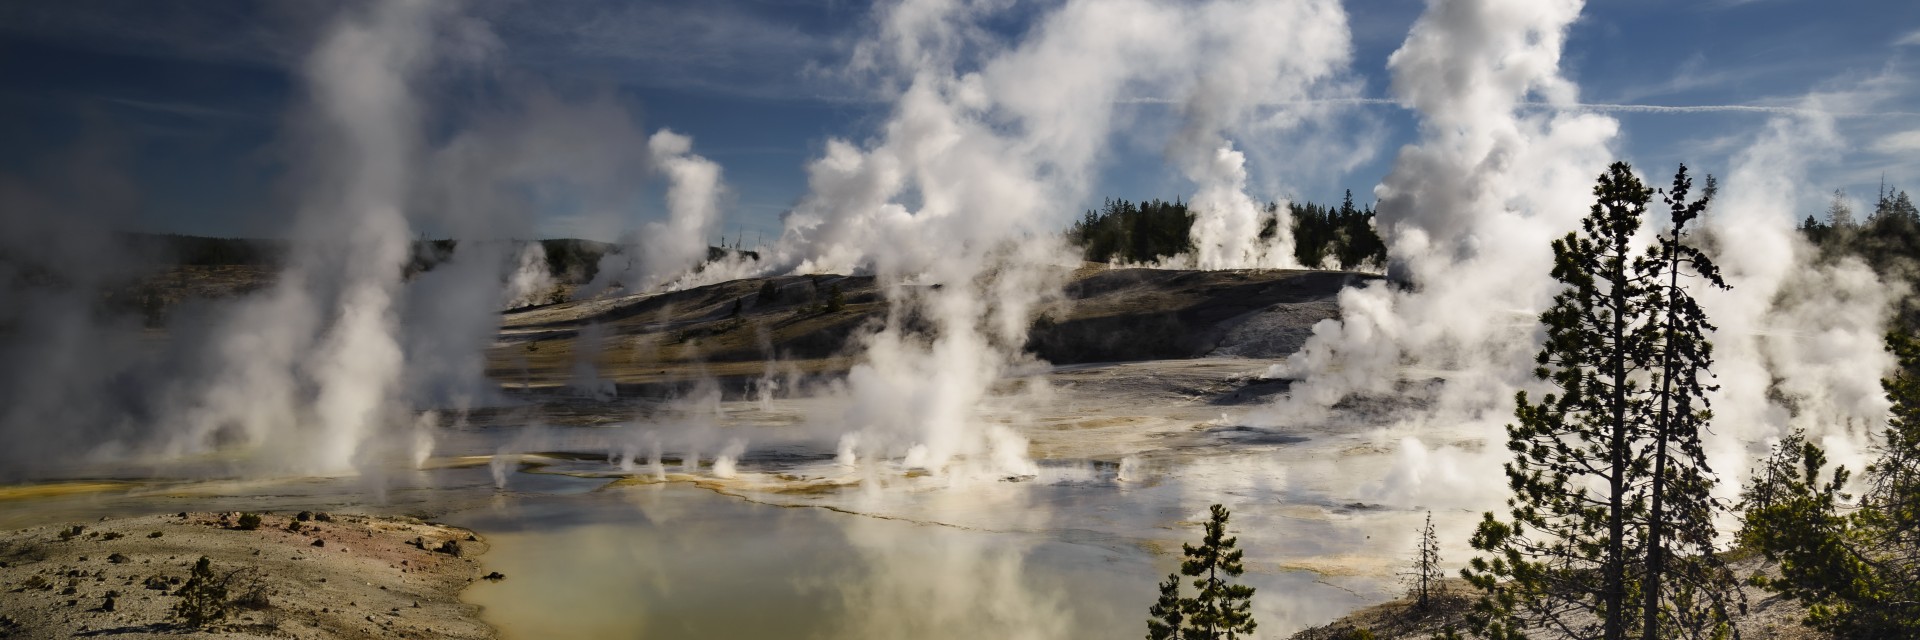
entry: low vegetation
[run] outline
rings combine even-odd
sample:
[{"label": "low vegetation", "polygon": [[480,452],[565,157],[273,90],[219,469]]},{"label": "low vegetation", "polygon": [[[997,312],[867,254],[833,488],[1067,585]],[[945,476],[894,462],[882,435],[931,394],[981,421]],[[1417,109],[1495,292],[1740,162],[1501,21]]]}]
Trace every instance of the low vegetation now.
[{"label": "low vegetation", "polygon": [[1808,606],[1805,624],[1843,638],[1920,638],[1920,340],[1899,331],[1888,336],[1888,348],[1898,357],[1898,368],[1882,385],[1893,407],[1874,461],[1864,469],[1863,492],[1857,497],[1843,492],[1853,472],[1842,465],[1828,471],[1825,450],[1798,432],[1780,442],[1743,492],[1744,527],[1739,540],[1778,565],[1778,574],[1754,576],[1753,583]]},{"label": "low vegetation", "polygon": [[205,629],[231,615],[232,604],[228,602],[226,579],[215,575],[211,567],[211,560],[203,555],[194,566],[188,579],[175,594],[179,599],[173,610],[173,617],[176,623],[191,629]]}]

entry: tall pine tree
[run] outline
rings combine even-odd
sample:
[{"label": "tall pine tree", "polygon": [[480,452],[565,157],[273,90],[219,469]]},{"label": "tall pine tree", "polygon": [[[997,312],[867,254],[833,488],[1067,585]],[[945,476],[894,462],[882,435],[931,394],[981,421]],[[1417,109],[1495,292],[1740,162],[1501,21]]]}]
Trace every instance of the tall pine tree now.
[{"label": "tall pine tree", "polygon": [[1231,583],[1228,579],[1243,575],[1242,551],[1235,549],[1237,538],[1227,536],[1225,529],[1231,513],[1222,505],[1216,504],[1210,507],[1210,518],[1203,528],[1205,533],[1201,546],[1182,545],[1186,558],[1182,565],[1182,574],[1196,577],[1192,584],[1200,591],[1186,610],[1191,628],[1182,636],[1187,640],[1231,640],[1253,632],[1257,625],[1250,612],[1250,599],[1254,592],[1253,587]]},{"label": "tall pine tree", "polygon": [[[1215,504],[1210,507],[1210,519],[1204,526],[1204,536],[1200,545],[1183,544],[1184,561],[1178,574],[1171,574],[1160,585],[1160,597],[1150,609],[1148,640],[1233,640],[1250,635],[1257,626],[1250,610],[1250,600],[1255,591],[1253,587],[1231,583],[1230,579],[1243,575],[1242,551],[1235,549],[1237,538],[1226,536],[1226,526],[1231,513],[1223,505]],[[1192,598],[1180,597],[1179,575],[1196,578],[1191,583],[1199,592]]]},{"label": "tall pine tree", "polygon": [[1502,640],[1525,638],[1528,626],[1541,625],[1572,637],[1623,640],[1631,585],[1628,564],[1640,547],[1627,522],[1644,517],[1647,498],[1629,481],[1646,473],[1644,462],[1631,454],[1630,445],[1647,401],[1639,380],[1632,375],[1646,355],[1633,319],[1645,317],[1648,286],[1634,274],[1634,234],[1639,230],[1651,190],[1644,187],[1626,163],[1614,163],[1594,187],[1595,201],[1580,230],[1554,242],[1554,278],[1566,286],[1541,318],[1547,332],[1535,374],[1561,389],[1533,403],[1524,391],[1517,395],[1516,421],[1507,428],[1513,460],[1504,467],[1515,496],[1508,500],[1512,522],[1502,522],[1487,513],[1471,542],[1476,549],[1493,554],[1491,558],[1475,558],[1463,575],[1487,594],[1473,611],[1473,622],[1486,636]]},{"label": "tall pine tree", "polygon": [[1435,597],[1440,595],[1444,573],[1442,569],[1438,540],[1432,518],[1432,512],[1428,510],[1424,524],[1418,533],[1415,558],[1412,566],[1406,575],[1409,583],[1409,590],[1414,599],[1414,606],[1417,611],[1426,612],[1433,606]]},{"label": "tall pine tree", "polygon": [[1651,473],[1641,609],[1642,640],[1666,637],[1661,630],[1679,630],[1689,637],[1716,636],[1728,632],[1729,602],[1737,593],[1734,576],[1715,557],[1713,517],[1719,508],[1710,495],[1714,482],[1699,435],[1711,418],[1707,394],[1717,388],[1701,378],[1711,375],[1712,347],[1706,335],[1715,329],[1681,280],[1694,278],[1712,287],[1728,288],[1714,264],[1703,252],[1687,243],[1687,225],[1702,216],[1711,202],[1711,192],[1689,202],[1692,181],[1682,164],[1662,199],[1670,208],[1668,225],[1651,251],[1636,266],[1641,278],[1654,284],[1648,299],[1655,315],[1644,325],[1647,335],[1644,341],[1659,364],[1650,390],[1656,406],[1651,424]]},{"label": "tall pine tree", "polygon": [[1514,495],[1508,502],[1510,522],[1487,513],[1471,542],[1490,557],[1475,558],[1462,574],[1485,594],[1470,616],[1480,634],[1504,640],[1523,638],[1534,626],[1571,638],[1667,637],[1723,628],[1726,574],[1711,562],[1712,524],[1711,477],[1700,451],[1698,432],[1708,418],[1701,378],[1711,360],[1704,334],[1712,329],[1683,286],[1680,278],[1718,280],[1706,256],[1686,245],[1685,224],[1704,212],[1708,198],[1687,202],[1691,184],[1682,168],[1668,197],[1675,216],[1657,246],[1643,251],[1635,243],[1652,194],[1625,163],[1615,163],[1597,181],[1594,204],[1576,232],[1554,242],[1554,278],[1565,286],[1541,318],[1547,331],[1535,374],[1559,389],[1534,402],[1522,391],[1508,433],[1513,460],[1504,467]]}]

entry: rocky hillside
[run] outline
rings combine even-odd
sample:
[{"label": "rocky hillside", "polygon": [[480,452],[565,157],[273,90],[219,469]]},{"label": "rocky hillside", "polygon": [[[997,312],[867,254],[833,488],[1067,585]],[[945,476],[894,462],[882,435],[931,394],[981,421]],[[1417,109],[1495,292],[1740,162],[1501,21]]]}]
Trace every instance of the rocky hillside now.
[{"label": "rocky hillside", "polygon": [[[587,372],[617,385],[646,385],[702,377],[759,376],[776,369],[804,374],[832,373],[851,365],[852,342],[868,327],[883,320],[887,305],[871,276],[811,275],[739,280],[682,291],[579,301],[515,310],[504,314],[501,337],[489,355],[490,375],[506,384],[537,387],[566,384]],[[1313,323],[1337,316],[1336,294],[1344,287],[1376,278],[1368,274],[1322,271],[1190,271],[1088,267],[1075,272],[1065,290],[1065,299],[1049,306],[1035,320],[1028,349],[1054,364],[1228,356],[1277,359],[1295,351],[1311,333]]]}]

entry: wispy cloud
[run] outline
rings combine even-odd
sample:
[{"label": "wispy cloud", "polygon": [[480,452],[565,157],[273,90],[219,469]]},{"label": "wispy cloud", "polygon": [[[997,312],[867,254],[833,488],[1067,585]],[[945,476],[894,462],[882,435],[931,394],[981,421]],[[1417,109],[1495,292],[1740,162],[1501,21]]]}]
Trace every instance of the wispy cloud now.
[{"label": "wispy cloud", "polygon": [[1908,33],[1894,42],[1895,46],[1920,46],[1920,30],[1916,30]]},{"label": "wispy cloud", "polygon": [[102,99],[108,103],[144,111],[191,118],[213,119],[258,120],[264,119],[261,114],[215,108],[192,104],[173,102],[159,102],[126,98],[107,97]]},{"label": "wispy cloud", "polygon": [[[843,34],[863,24],[831,9],[744,0],[662,0],[635,3],[622,0],[474,0],[469,13],[482,20],[500,38],[511,63],[545,74],[572,75],[644,86],[699,89],[751,97],[805,97],[814,81],[804,70],[813,62],[836,59]],[[291,68],[311,46],[314,34],[338,9],[336,3],[262,3],[249,0],[207,0],[186,5],[135,0],[64,0],[52,3],[0,3],[0,36],[52,42],[67,48],[258,67]]]},{"label": "wispy cloud", "polygon": [[646,86],[699,89],[752,97],[811,97],[813,78],[805,70],[824,59],[832,59],[840,51],[836,31],[850,27],[846,20],[821,25],[814,14],[792,8],[745,2],[690,2],[678,1],[635,3],[575,0],[532,3],[497,3],[483,13],[519,61],[565,73],[576,72],[614,76],[625,82]]},{"label": "wispy cloud", "polygon": [[[1887,117],[1920,117],[1920,111],[1848,111],[1792,106],[1737,104],[1673,105],[1617,103],[1579,103],[1563,104],[1544,102],[1531,102],[1521,105],[1528,109],[1581,112],[1676,114],[1703,114],[1748,113],[1774,115],[1826,116],[1856,118]],[[1382,98],[1352,97],[1266,103],[1261,106],[1278,107],[1317,105],[1401,106],[1397,100]],[[1117,102],[1124,104],[1171,105],[1179,103],[1173,99],[1145,96],[1120,98]]]},{"label": "wispy cloud", "polygon": [[1606,102],[1628,104],[1638,103],[1648,98],[1669,96],[1735,85],[1776,74],[1797,63],[1790,62],[1753,65],[1736,68],[1711,69],[1704,54],[1696,53],[1677,66],[1671,78],[1655,83],[1627,86],[1616,91]]},{"label": "wispy cloud", "polygon": [[[1338,98],[1325,98],[1305,100],[1275,101],[1261,103],[1261,106],[1279,107],[1290,106],[1335,105],[1385,105],[1398,106],[1398,102],[1392,99],[1355,97],[1342,97]],[[1115,104],[1177,105],[1183,101],[1169,98],[1152,96],[1132,96],[1116,99]]]},{"label": "wispy cloud", "polygon": [[1594,103],[1566,105],[1554,105],[1542,103],[1534,103],[1528,106],[1551,109],[1598,112],[1649,113],[1683,114],[1690,113],[1751,113],[1775,115],[1828,116],[1841,117],[1920,117],[1920,112],[1908,111],[1840,111],[1800,107],[1759,105],[1662,105]]},{"label": "wispy cloud", "polygon": [[1887,154],[1903,154],[1920,152],[1920,129],[1900,132],[1885,136],[1876,141],[1872,148],[1876,151]]}]

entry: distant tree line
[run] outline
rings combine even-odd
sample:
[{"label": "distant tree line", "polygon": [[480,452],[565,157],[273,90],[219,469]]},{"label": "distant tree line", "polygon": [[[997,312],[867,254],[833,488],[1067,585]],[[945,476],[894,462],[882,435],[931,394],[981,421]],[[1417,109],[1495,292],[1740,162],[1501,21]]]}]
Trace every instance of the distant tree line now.
[{"label": "distant tree line", "polygon": [[[1089,210],[1067,230],[1068,239],[1083,248],[1084,259],[1096,262],[1116,261],[1142,263],[1181,254],[1191,254],[1194,248],[1190,236],[1193,214],[1186,203],[1151,200],[1136,202],[1108,199],[1099,210]],[[1373,228],[1374,209],[1356,207],[1349,190],[1339,206],[1319,205],[1312,202],[1287,202],[1294,242],[1294,257],[1300,264],[1322,268],[1353,269],[1369,265],[1383,265],[1386,260],[1385,245]],[[1263,239],[1271,239],[1276,229],[1271,221],[1258,235]],[[1269,212],[1281,205],[1269,204]]]},{"label": "distant tree line", "polygon": [[129,233],[118,234],[118,239],[133,255],[152,256],[161,261],[184,266],[270,266],[280,264],[288,252],[289,244],[281,240],[207,237],[172,234]]},{"label": "distant tree line", "polygon": [[1107,262],[1115,259],[1125,262],[1149,262],[1163,257],[1189,252],[1192,246],[1189,235],[1193,220],[1187,206],[1179,201],[1167,202],[1155,199],[1138,203],[1108,199],[1100,210],[1090,210],[1068,230],[1069,240],[1083,247],[1086,261]]},{"label": "distant tree line", "polygon": [[[288,241],[276,239],[204,237],[175,234],[127,233],[117,234],[117,241],[133,255],[146,257],[160,264],[183,266],[277,266],[284,263],[291,246]],[[540,239],[550,273],[558,280],[570,282],[588,282],[593,278],[603,255],[627,249],[619,245],[580,239]],[[407,272],[411,274],[430,270],[453,257],[459,242],[452,239],[432,239],[421,237],[410,244]],[[709,258],[716,260],[730,252],[756,257],[753,252],[709,247]]]},{"label": "distant tree line", "polygon": [[591,282],[597,273],[600,259],[609,252],[615,250],[616,245],[580,239],[548,239],[541,241],[550,275],[562,282],[584,283]]},{"label": "distant tree line", "polygon": [[[1819,251],[1819,259],[1829,262],[1850,256],[1859,258],[1884,279],[1889,276],[1905,279],[1920,271],[1920,213],[1906,191],[1882,185],[1874,201],[1873,208],[1864,221],[1858,219],[1843,191],[1836,190],[1823,216],[1808,215],[1798,228]],[[1899,325],[1910,331],[1920,329],[1920,302],[1912,296],[1901,296],[1896,310]]]},{"label": "distant tree line", "polygon": [[1384,266],[1386,262],[1386,246],[1373,227],[1375,213],[1372,207],[1356,208],[1349,189],[1338,207],[1317,205],[1311,202],[1287,204],[1291,213],[1295,257],[1302,265],[1349,270],[1368,265]]}]

